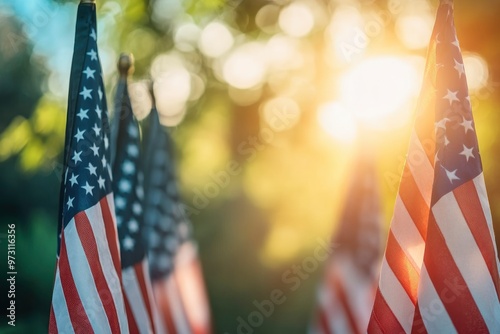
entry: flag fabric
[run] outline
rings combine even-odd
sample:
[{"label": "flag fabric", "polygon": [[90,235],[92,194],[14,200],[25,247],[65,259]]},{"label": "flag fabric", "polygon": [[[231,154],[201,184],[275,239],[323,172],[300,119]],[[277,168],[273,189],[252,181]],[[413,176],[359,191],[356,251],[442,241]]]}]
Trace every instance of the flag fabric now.
[{"label": "flag fabric", "polygon": [[157,111],[153,108],[149,117],[149,123],[145,141],[145,150],[146,154],[144,171],[146,197],[145,204],[145,237],[148,243],[148,255],[151,265],[151,276],[155,296],[163,325],[169,333],[177,334],[211,334],[210,314],[200,264],[198,260],[196,247],[192,240],[190,223],[180,198],[176,182],[171,140],[160,124]]},{"label": "flag fabric", "polygon": [[[140,162],[140,136],[139,125],[133,113],[128,90],[126,68],[120,68],[121,76],[117,89],[115,104],[115,112],[113,126],[113,135],[117,136],[112,140],[114,156],[113,167],[113,188],[116,210],[116,216],[120,246],[124,298],[130,332],[143,334],[164,332],[159,327],[159,320],[153,295],[149,273],[149,265],[146,256],[146,249],[142,234],[143,224],[143,200],[144,196],[143,177]],[[121,58],[131,58],[122,54]]]},{"label": "flag fabric", "polygon": [[318,290],[317,296],[318,308],[315,322],[310,333],[315,334],[334,334],[365,333],[373,304],[377,283],[378,270],[382,253],[382,241],[381,236],[383,223],[380,206],[380,198],[375,167],[371,159],[363,159],[357,163],[338,231],[332,241],[333,253],[326,267],[324,281]]},{"label": "flag fabric", "polygon": [[367,333],[498,333],[500,325],[499,281],[498,258],[473,117],[461,53],[454,25],[452,0],[442,1],[439,7],[430,45],[422,91],[417,112],[417,116],[397,199],[381,270],[379,285]]},{"label": "flag fabric", "polygon": [[129,333],[121,283],[121,273],[119,249],[115,218],[109,159],[109,129],[107,115],[107,105],[97,47],[96,20],[96,4],[82,3],[78,8],[74,51],[71,72],[68,102],[67,123],[64,156],[64,173],[61,188],[60,217],[58,255],[49,324],[49,333]]}]

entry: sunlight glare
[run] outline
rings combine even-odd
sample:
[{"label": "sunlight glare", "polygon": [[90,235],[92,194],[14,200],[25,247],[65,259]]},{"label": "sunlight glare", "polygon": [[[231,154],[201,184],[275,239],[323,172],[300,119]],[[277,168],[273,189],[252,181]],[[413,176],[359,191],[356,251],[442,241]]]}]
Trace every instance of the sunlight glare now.
[{"label": "sunlight glare", "polygon": [[478,54],[464,53],[463,61],[464,61],[465,70],[467,77],[468,88],[472,91],[477,91],[484,87],[488,84],[489,75],[489,71],[487,62],[480,56]]},{"label": "sunlight glare", "polygon": [[360,63],[350,71],[343,76],[340,81],[340,87],[341,101],[348,110],[352,111],[357,119],[369,125],[386,121],[397,112],[408,111],[404,108],[418,92],[419,77],[415,67],[411,61],[405,59],[392,56],[382,56],[365,60]]},{"label": "sunlight glare", "polygon": [[338,102],[333,102],[320,106],[318,113],[318,121],[323,130],[332,137],[343,142],[351,142],[356,138],[357,132],[357,126],[356,121],[351,112],[348,112],[342,104]]},{"label": "sunlight glare", "polygon": [[267,70],[265,64],[263,57],[264,55],[264,48],[261,43],[255,42],[251,42],[241,46],[233,51],[225,61],[222,68],[224,79],[232,86],[241,89],[246,89],[254,87],[262,83]]},{"label": "sunlight glare", "polygon": [[314,26],[314,18],[313,14],[311,10],[307,5],[299,3],[293,3],[281,10],[279,17],[279,26],[284,32],[290,36],[295,37],[302,37],[306,35],[311,31]]},{"label": "sunlight glare", "polygon": [[405,46],[410,49],[419,49],[427,47],[431,36],[434,22],[434,17],[430,14],[416,14],[412,15],[405,15],[400,17],[396,22],[396,33],[398,37]]}]

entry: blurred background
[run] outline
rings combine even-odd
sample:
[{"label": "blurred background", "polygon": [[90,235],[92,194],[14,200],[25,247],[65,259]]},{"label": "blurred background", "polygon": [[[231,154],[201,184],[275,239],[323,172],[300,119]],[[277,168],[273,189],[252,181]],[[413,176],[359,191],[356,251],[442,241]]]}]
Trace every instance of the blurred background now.
[{"label": "blurred background", "polygon": [[[154,91],[163,124],[168,127],[177,145],[179,181],[197,240],[211,304],[216,333],[237,333],[237,317],[245,318],[256,309],[253,302],[268,299],[274,289],[284,290],[286,298],[254,333],[304,333],[313,312],[315,288],[322,274],[322,265],[300,281],[300,286],[292,292],[282,277],[294,265],[298,265],[335,231],[356,157],[370,150],[376,158],[386,227],[390,221],[405,156],[424,67],[426,50],[435,17],[438,0],[251,0],[98,0],[98,42],[110,107],[117,79],[116,61],[121,51],[133,52],[136,61],[131,94],[138,119],[144,118],[152,107],[145,80],[155,79]],[[0,0],[0,206],[2,229],[0,233],[1,253],[5,255],[7,223],[16,223],[17,271],[17,327],[6,328],[6,320],[0,323],[0,332],[44,333],[47,329],[55,263],[57,212],[70,66],[73,48],[77,1],[35,0]],[[500,236],[500,182],[495,174],[500,168],[500,137],[498,133],[500,102],[500,2],[492,0],[455,0],[455,21],[464,57],[489,197],[498,240]],[[2,300],[6,301],[6,287],[2,277]]]}]

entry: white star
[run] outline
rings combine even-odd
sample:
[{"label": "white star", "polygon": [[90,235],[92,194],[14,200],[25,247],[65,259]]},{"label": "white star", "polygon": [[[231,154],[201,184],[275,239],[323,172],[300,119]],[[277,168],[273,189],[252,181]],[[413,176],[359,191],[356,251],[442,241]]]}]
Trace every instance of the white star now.
[{"label": "white star", "polygon": [[102,166],[105,167],[106,167],[107,161],[105,156],[103,156],[101,160]]},{"label": "white star", "polygon": [[137,232],[139,228],[138,222],[134,219],[133,219],[129,221],[128,225],[129,231],[133,233],[133,232]]},{"label": "white star", "polygon": [[435,128],[437,131],[440,127],[441,128],[446,130],[446,123],[452,121],[448,118],[444,118],[438,122],[435,122]]},{"label": "white star", "polygon": [[90,163],[89,163],[88,167],[85,168],[88,169],[90,173],[90,175],[94,175],[97,176],[96,171],[96,167],[94,166]]},{"label": "white star", "polygon": [[126,203],[124,198],[119,196],[116,196],[115,201],[116,206],[117,208],[122,209],[124,208]]},{"label": "white star", "polygon": [[88,54],[91,58],[91,60],[97,60],[97,54],[95,50],[93,48],[91,51],[87,52],[87,56]]},{"label": "white star", "polygon": [[127,149],[128,154],[133,157],[137,157],[139,152],[138,149],[139,148],[135,145],[129,145]]},{"label": "white star", "polygon": [[139,199],[142,200],[144,196],[144,190],[142,186],[137,186],[136,189],[136,193]]},{"label": "white star", "polygon": [[78,177],[79,176],[72,173],[72,177],[70,178],[71,186],[75,185],[73,184],[78,184],[77,179]]},{"label": "white star", "polygon": [[85,132],[85,130],[83,130],[77,129],[77,133],[74,137],[77,141],[78,143],[81,140],[83,140],[83,135]]},{"label": "white star", "polygon": [[138,215],[142,213],[142,208],[140,204],[136,202],[133,205],[132,209],[135,214]]},{"label": "white star", "polygon": [[97,137],[99,135],[101,130],[97,125],[97,122],[92,129],[93,129]]},{"label": "white star", "polygon": [[460,49],[460,45],[456,35],[453,37],[455,38],[453,42],[450,43]]},{"label": "white star", "polygon": [[107,149],[109,145],[109,142],[107,136],[106,137],[105,135],[104,140],[105,149]]},{"label": "white star", "polygon": [[120,215],[116,215],[117,226],[121,226],[122,222],[122,217]]},{"label": "white star", "polygon": [[97,181],[99,185],[99,187],[104,189],[105,187],[105,179],[103,179],[100,175]]},{"label": "white star", "polygon": [[88,89],[85,87],[83,87],[83,89],[79,94],[83,96],[84,100],[86,100],[88,98],[92,99],[91,95],[92,89]]},{"label": "white star", "polygon": [[131,188],[131,185],[129,181],[127,180],[121,180],[119,184],[119,188],[122,192],[126,193],[130,192]]},{"label": "white star", "polygon": [[99,99],[101,100],[103,95],[103,93],[101,89],[101,87],[99,87],[98,90]]},{"label": "white star", "polygon": [[68,200],[67,204],[68,208],[68,209],[73,207],[73,200],[76,198],[74,197],[69,197]]},{"label": "white star", "polygon": [[449,171],[445,168],[443,167],[450,182],[453,183],[454,180],[460,180],[460,178],[456,176],[457,169],[456,169],[453,171]]},{"label": "white star", "polygon": [[94,39],[95,41],[97,36],[96,35],[96,31],[93,29],[92,28],[90,35],[90,37]]},{"label": "white star", "polygon": [[131,161],[127,160],[123,163],[122,169],[125,174],[129,174],[129,175],[133,174],[135,170],[135,166],[134,165]]},{"label": "white star", "polygon": [[93,78],[91,79],[95,79],[94,76],[95,70],[93,70],[89,67],[87,66],[85,70],[82,72],[86,75],[86,79]]},{"label": "white star", "polygon": [[463,63],[459,63],[458,61],[454,59],[455,65],[454,67],[457,71],[459,75],[459,78],[461,78],[461,75],[464,74],[465,74],[465,70],[464,65]]},{"label": "white star", "polygon": [[126,236],[123,240],[123,246],[125,250],[132,250],[134,247],[135,241],[130,236]]},{"label": "white star", "polygon": [[474,129],[472,125],[473,121],[471,120],[467,120],[464,118],[463,117],[463,122],[459,124],[464,127],[466,134],[468,131],[469,130],[474,131]]},{"label": "white star", "polygon": [[93,145],[89,148],[93,151],[94,155],[94,156],[98,156],[99,154],[99,149],[98,147],[94,142]]},{"label": "white star", "polygon": [[134,138],[136,138],[138,134],[138,129],[131,124],[128,129],[129,135]]},{"label": "white star", "polygon": [[82,161],[80,157],[80,156],[82,152],[77,152],[75,151],[73,155],[72,160],[74,160],[75,165],[79,160],[81,162]]},{"label": "white star", "polygon": [[448,90],[448,93],[442,98],[444,99],[448,99],[451,106],[453,101],[459,101],[458,96],[457,98],[458,91],[452,92],[454,91]]},{"label": "white star", "polygon": [[80,187],[83,189],[85,189],[86,193],[87,194],[91,194],[92,196],[92,191],[94,187],[89,185],[87,181],[86,184],[87,185]]},{"label": "white star", "polygon": [[473,147],[469,148],[467,148],[464,144],[463,147],[463,151],[460,153],[458,154],[465,156],[468,163],[469,158],[475,158],[475,156],[473,154]]},{"label": "white star", "polygon": [[99,106],[100,105],[97,105],[95,111],[97,114],[100,119],[101,117],[101,115],[102,111]]},{"label": "white star", "polygon": [[444,143],[446,147],[450,142],[446,136],[444,138]]},{"label": "white star", "polygon": [[88,119],[88,114],[87,116],[88,110],[89,109],[80,109],[79,113],[76,115],[82,120],[86,118]]}]

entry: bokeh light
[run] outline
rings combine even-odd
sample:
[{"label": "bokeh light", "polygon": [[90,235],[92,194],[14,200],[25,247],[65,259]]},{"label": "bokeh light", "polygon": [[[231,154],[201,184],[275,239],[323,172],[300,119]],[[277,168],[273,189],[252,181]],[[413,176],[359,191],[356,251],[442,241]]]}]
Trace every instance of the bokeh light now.
[{"label": "bokeh light", "polygon": [[470,53],[463,53],[463,59],[465,70],[467,76],[467,80],[468,86],[471,91],[475,91],[479,90],[484,87],[487,86],[489,77],[489,71],[487,62],[479,55]]},{"label": "bokeh light", "polygon": [[223,23],[217,22],[211,22],[204,28],[201,34],[199,42],[199,47],[202,53],[207,56],[215,58],[220,56],[227,52],[233,45],[234,41],[233,36],[227,27]]},{"label": "bokeh light", "polygon": [[256,86],[262,83],[266,74],[266,69],[264,55],[264,48],[262,44],[258,42],[251,42],[242,45],[233,51],[224,62],[223,67],[223,74],[224,78],[231,86],[242,89],[251,88]]},{"label": "bokeh light", "polygon": [[306,35],[313,29],[314,25],[314,18],[313,14],[311,10],[306,4],[298,2],[292,2],[290,5],[282,9],[279,16],[279,25],[282,30],[287,34],[294,37],[301,37]]},{"label": "bokeh light", "polygon": [[358,132],[356,120],[352,113],[347,110],[340,102],[332,102],[322,105],[318,110],[318,121],[323,130],[332,137],[342,142],[349,143],[355,141]]}]

